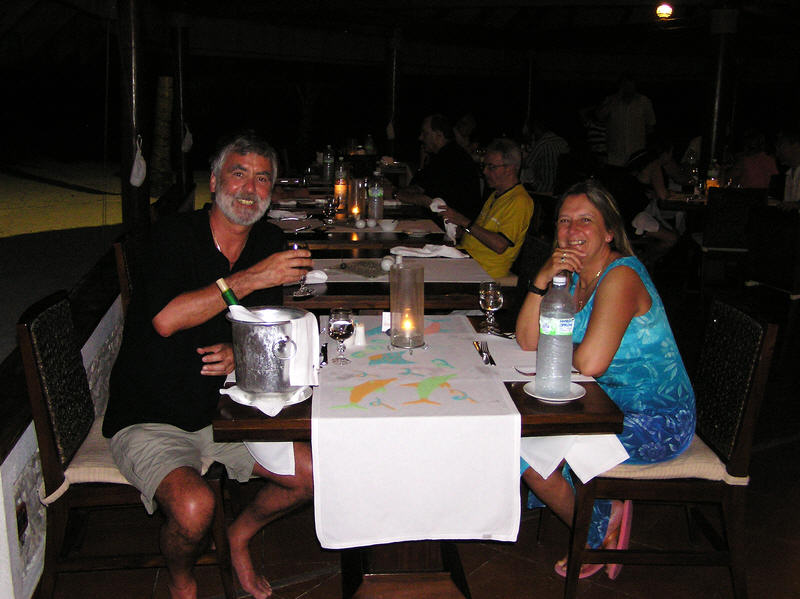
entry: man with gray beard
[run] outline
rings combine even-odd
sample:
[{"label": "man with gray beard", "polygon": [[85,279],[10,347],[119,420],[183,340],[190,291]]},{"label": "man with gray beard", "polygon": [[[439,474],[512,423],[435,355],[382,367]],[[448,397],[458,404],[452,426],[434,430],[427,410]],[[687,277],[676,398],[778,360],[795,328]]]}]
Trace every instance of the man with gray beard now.
[{"label": "man with gray beard", "polygon": [[277,165],[275,152],[266,142],[249,132],[224,145],[213,158],[210,188],[215,200],[210,208],[156,222],[142,252],[142,268],[134,289],[126,320],[122,346],[112,373],[109,404],[102,427],[117,465],[128,480],[141,491],[143,502],[151,514],[158,505],[167,517],[161,533],[161,548],[168,562],[169,586],[172,599],[196,599],[198,585],[191,569],[210,528],[215,507],[214,496],[199,472],[202,459],[209,458],[225,465],[229,476],[245,483],[254,474],[269,481],[229,528],[232,561],[243,589],[258,599],[272,595],[268,580],[255,572],[248,548],[249,539],[268,522],[312,497],[311,454],[308,443],[275,443],[258,464],[242,443],[213,443],[211,421],[225,376],[234,370],[230,325],[225,319],[226,306],[214,281],[223,277],[243,305],[279,305],[282,301],[282,284],[299,280],[311,263],[309,250],[285,251],[282,230],[261,220],[270,203]]}]

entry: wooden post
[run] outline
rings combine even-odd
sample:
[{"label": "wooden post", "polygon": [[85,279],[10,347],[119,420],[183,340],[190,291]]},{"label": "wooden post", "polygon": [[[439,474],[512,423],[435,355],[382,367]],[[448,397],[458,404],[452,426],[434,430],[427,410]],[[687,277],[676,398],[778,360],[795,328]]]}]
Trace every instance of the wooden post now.
[{"label": "wooden post", "polygon": [[193,184],[193,176],[189,157],[190,153],[184,153],[181,148],[187,125],[184,102],[185,98],[184,67],[185,32],[186,28],[184,15],[175,15],[174,22],[173,36],[175,52],[175,96],[176,102],[175,125],[172,130],[176,132],[176,143],[172,145],[177,147],[177,156],[179,157],[177,167],[177,178],[181,196],[184,198]]},{"label": "wooden post", "polygon": [[139,83],[141,78],[140,67],[139,29],[138,4],[139,0],[119,0],[117,4],[118,16],[118,37],[120,53],[120,115],[121,119],[120,136],[121,140],[120,157],[122,212],[123,222],[129,230],[146,230],[150,223],[149,190],[149,178],[138,188],[130,184],[129,177],[136,152],[136,139],[141,133],[140,114],[142,109],[141,92]]},{"label": "wooden post", "polygon": [[732,98],[734,91],[729,75],[729,38],[736,32],[737,26],[738,11],[731,9],[716,9],[711,11],[711,34],[717,36],[718,49],[714,83],[714,98],[712,106],[712,114],[709,137],[709,143],[703,145],[704,163],[709,164],[713,158],[720,158],[719,154],[721,133],[730,123],[730,111],[733,106]]}]

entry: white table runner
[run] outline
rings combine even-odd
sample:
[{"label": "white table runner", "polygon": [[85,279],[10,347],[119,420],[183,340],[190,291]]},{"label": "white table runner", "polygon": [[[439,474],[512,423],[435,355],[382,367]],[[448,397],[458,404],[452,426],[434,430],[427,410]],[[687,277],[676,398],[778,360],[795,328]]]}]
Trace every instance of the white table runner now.
[{"label": "white table runner", "polygon": [[347,353],[353,363],[344,367],[330,366],[323,369],[312,407],[312,441],[317,535],[323,547],[334,549],[422,539],[487,539],[515,541],[520,518],[519,473],[520,416],[500,379],[486,369],[471,344],[476,335],[464,316],[426,316],[425,338],[429,349],[408,351],[387,349],[388,337],[380,331],[379,319],[359,318],[367,327],[367,345]]},{"label": "white table runner", "polygon": [[[464,259],[434,258],[403,258],[406,264],[422,264],[424,268],[424,281],[429,282],[452,282],[477,283],[492,279],[475,259]],[[364,259],[313,259],[314,269],[324,270],[328,277],[327,282],[388,282],[388,272],[381,271],[380,276],[369,278],[340,267],[343,262],[346,264],[354,262],[374,262],[376,266],[380,264],[382,258],[368,258]],[[476,294],[475,306],[478,307],[478,299]]]}]

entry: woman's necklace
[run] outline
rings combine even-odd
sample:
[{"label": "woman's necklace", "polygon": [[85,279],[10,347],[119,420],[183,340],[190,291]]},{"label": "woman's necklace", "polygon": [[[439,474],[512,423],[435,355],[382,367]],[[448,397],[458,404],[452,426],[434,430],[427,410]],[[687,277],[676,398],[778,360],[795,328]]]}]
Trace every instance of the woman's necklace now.
[{"label": "woman's necklace", "polygon": [[576,302],[576,312],[581,310],[590,296],[596,283],[603,271],[602,267],[594,276],[582,291],[582,295],[581,299]]}]

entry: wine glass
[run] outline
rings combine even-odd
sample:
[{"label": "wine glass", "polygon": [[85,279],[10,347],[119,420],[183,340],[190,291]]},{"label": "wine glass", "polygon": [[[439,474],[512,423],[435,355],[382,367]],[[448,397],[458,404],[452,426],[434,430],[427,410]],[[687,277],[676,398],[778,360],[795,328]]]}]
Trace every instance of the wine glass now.
[{"label": "wine glass", "polygon": [[[294,298],[306,298],[313,295],[313,290],[310,286],[306,285],[306,276],[304,272],[300,280],[300,287],[292,293]],[[309,249],[307,242],[293,241],[289,243],[289,249],[294,250]]]},{"label": "wine glass", "polygon": [[328,326],[328,336],[338,342],[338,356],[334,359],[330,361],[337,365],[345,365],[350,363],[350,360],[344,357],[345,349],[344,341],[352,335],[354,331],[353,310],[346,308],[333,308],[331,311]]},{"label": "wine glass", "polygon": [[337,199],[333,196],[327,196],[325,199],[325,203],[322,209],[322,213],[325,224],[330,225],[334,223],[336,213],[337,209]]},{"label": "wine glass", "polygon": [[479,332],[486,333],[494,333],[499,332],[499,328],[496,326],[494,312],[502,307],[503,303],[503,297],[500,284],[495,281],[485,281],[480,284],[479,291],[479,304],[481,309],[486,315],[484,322],[480,324]]}]

